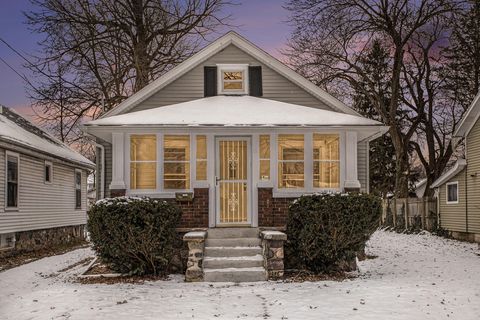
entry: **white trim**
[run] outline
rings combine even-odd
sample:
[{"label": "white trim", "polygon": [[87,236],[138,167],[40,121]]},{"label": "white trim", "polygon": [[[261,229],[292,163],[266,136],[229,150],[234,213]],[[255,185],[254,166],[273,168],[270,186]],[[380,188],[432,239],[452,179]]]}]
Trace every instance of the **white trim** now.
[{"label": "white trim", "polygon": [[[458,204],[459,202],[459,190],[458,181],[456,181],[452,182],[446,183],[446,204]],[[448,192],[448,187],[451,185],[456,185],[456,201],[449,201],[448,197],[449,193]]]},{"label": "white trim", "polygon": [[316,85],[305,78],[249,41],[233,31],[230,31],[207,46],[183,62],[124,101],[114,108],[104,114],[101,118],[103,118],[128,112],[130,110],[166,86],[226,47],[231,44],[236,46],[260,62],[271,68],[321,101],[334,110],[353,115],[359,115],[358,113],[341,102]]},{"label": "white trim", "polygon": [[[47,184],[52,184],[53,180],[53,163],[50,161],[45,160],[44,165],[44,173],[43,175],[44,179],[44,183]],[[50,167],[50,177],[49,175],[50,180],[48,182],[46,179],[46,173],[45,171],[47,167]]]},{"label": "white trim", "polygon": [[[249,93],[249,83],[248,64],[217,64],[217,95],[245,95]],[[242,72],[243,74],[242,84],[243,90],[224,90],[224,80],[222,74],[224,72]]]},{"label": "white trim", "polygon": [[[467,136],[473,127],[480,117],[480,92],[475,98],[472,103],[464,114],[453,135],[454,138],[465,137]],[[459,140],[457,138],[457,143]]]},{"label": "white trim", "polygon": [[[124,159],[126,155],[124,151],[125,149],[125,141],[123,132],[112,132],[112,180],[109,187],[112,190],[119,189],[121,190],[126,189],[124,172],[125,170],[125,163]],[[129,140],[128,143],[129,146]]]},{"label": "white trim", "polygon": [[[20,154],[18,153],[7,150],[5,150],[5,185],[4,183],[5,189],[4,195],[5,197],[5,204],[4,202],[5,211],[16,211],[19,209],[20,191]],[[8,206],[8,156],[17,158],[17,206]]]},{"label": "white trim", "polygon": [[466,160],[464,159],[458,159],[455,164],[451,169],[446,172],[435,181],[434,181],[430,187],[431,188],[436,188],[443,184],[460,172],[464,169],[467,164]]}]

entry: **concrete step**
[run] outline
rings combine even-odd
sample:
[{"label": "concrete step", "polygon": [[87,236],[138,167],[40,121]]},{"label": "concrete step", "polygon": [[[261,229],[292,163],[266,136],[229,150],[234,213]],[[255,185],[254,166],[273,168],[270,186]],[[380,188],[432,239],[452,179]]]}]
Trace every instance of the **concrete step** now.
[{"label": "concrete step", "polygon": [[216,269],[204,268],[204,281],[211,282],[242,282],[267,281],[267,273],[263,267],[254,267],[250,268],[232,268]]},{"label": "concrete step", "polygon": [[207,238],[210,239],[215,239],[236,238],[259,238],[259,228],[243,227],[244,228],[237,227],[239,228],[212,228],[208,229],[208,233]]},{"label": "concrete step", "polygon": [[203,261],[203,268],[215,269],[238,268],[263,267],[263,259],[262,255],[255,255],[253,256],[231,257],[206,257]]},{"label": "concrete step", "polygon": [[261,245],[261,239],[259,238],[228,238],[220,239],[212,238],[214,239],[208,238],[207,239],[204,246],[209,247],[256,247]]},{"label": "concrete step", "polygon": [[262,255],[262,249],[260,246],[256,247],[226,247],[220,246],[222,247],[205,247],[205,257],[236,257],[249,256]]}]

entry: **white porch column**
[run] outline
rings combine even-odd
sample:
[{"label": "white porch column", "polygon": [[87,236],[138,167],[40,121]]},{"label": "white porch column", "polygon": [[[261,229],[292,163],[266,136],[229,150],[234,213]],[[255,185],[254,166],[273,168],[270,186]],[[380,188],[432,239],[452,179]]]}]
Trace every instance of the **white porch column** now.
[{"label": "white porch column", "polygon": [[347,131],[345,137],[345,141],[346,145],[345,149],[346,153],[345,158],[345,176],[344,187],[345,191],[359,191],[361,186],[358,179],[357,164],[357,132],[353,131]]},{"label": "white porch column", "polygon": [[124,177],[124,170],[125,172],[124,163],[125,154],[124,151],[124,133],[112,133],[112,179],[111,183],[109,187],[112,190],[125,190],[126,188]]}]

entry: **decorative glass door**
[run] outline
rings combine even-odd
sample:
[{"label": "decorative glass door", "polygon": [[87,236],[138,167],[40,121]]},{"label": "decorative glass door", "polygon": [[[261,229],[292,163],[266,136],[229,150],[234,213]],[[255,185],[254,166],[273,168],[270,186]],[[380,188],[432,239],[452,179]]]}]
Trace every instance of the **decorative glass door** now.
[{"label": "decorative glass door", "polygon": [[247,224],[251,221],[249,215],[250,211],[249,207],[250,203],[249,197],[250,191],[250,185],[249,181],[250,173],[249,148],[249,138],[236,137],[217,138],[216,148],[217,152],[216,179],[217,217],[217,223],[222,224]]}]

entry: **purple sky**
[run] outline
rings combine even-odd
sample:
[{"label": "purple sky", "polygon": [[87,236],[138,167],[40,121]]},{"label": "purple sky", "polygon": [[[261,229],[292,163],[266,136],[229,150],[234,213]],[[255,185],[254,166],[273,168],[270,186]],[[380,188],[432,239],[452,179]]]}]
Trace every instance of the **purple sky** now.
[{"label": "purple sky", "polygon": [[[233,24],[238,25],[238,32],[274,56],[279,57],[279,49],[283,48],[288,37],[290,29],[286,23],[288,13],[282,7],[283,1],[275,0],[239,0],[240,4],[227,8],[233,17]],[[41,37],[30,32],[24,22],[22,11],[27,11],[31,8],[28,0],[1,0],[0,9],[0,37],[10,43],[14,48],[27,55],[36,53],[38,49],[37,44]],[[30,102],[27,95],[23,81],[0,60],[0,104],[13,108],[25,115],[31,115]],[[21,59],[2,43],[0,43],[0,57],[19,72],[28,76],[28,71],[23,68]]]}]

